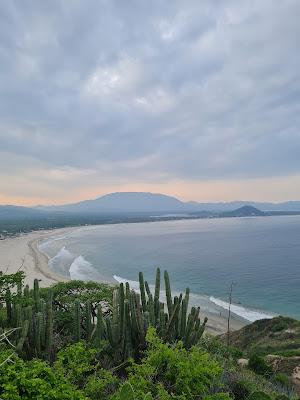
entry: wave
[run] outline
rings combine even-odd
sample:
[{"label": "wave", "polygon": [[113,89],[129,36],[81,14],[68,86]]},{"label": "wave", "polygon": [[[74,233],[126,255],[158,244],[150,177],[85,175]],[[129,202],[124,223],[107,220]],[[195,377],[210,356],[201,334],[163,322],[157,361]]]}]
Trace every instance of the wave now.
[{"label": "wave", "polygon": [[45,252],[45,251],[49,245],[53,242],[61,240],[68,239],[72,232],[69,232],[69,233],[57,235],[58,234],[49,237],[46,239],[45,239],[38,243],[38,249],[41,251]]},{"label": "wave", "polygon": [[67,250],[65,246],[63,246],[56,255],[49,260],[49,266],[52,267],[56,262],[61,261],[69,260],[74,259],[74,255],[68,250]]},{"label": "wave", "polygon": [[84,258],[84,256],[80,255],[80,256],[76,257],[70,266],[69,270],[70,278],[73,280],[80,280],[87,281],[92,280],[97,281],[101,281],[101,278],[97,270],[93,267],[91,263]]},{"label": "wave", "polygon": [[[210,312],[214,314],[219,314],[218,308],[220,307],[228,311],[229,303],[217,298],[212,296],[200,295],[191,292],[190,297],[190,301],[191,305],[201,306],[201,309]],[[253,322],[257,320],[262,319],[268,318],[269,319],[273,318],[275,314],[268,313],[263,311],[247,308],[240,305],[232,304],[231,309],[232,313],[239,317],[241,317],[246,320]],[[133,289],[139,293],[139,282],[137,281],[126,279],[116,275],[113,275],[113,278],[119,283],[125,284],[127,281],[129,284],[131,289]],[[164,291],[161,292],[162,301],[166,297]],[[154,289],[154,285],[148,285],[152,291]],[[172,295],[178,295],[178,292],[174,291]]]},{"label": "wave", "polygon": [[119,283],[123,283],[124,285],[127,281],[129,284],[131,289],[134,289],[135,291],[139,291],[139,282],[131,280],[126,279],[118,276],[117,275],[113,275],[113,278]]},{"label": "wave", "polygon": [[[274,314],[263,312],[265,311],[256,310],[244,307],[245,306],[235,304],[231,304],[231,311],[238,316],[239,316],[251,322],[262,319],[270,319],[274,317],[275,316]],[[216,305],[226,310],[230,309],[229,308],[229,303],[220,299],[210,296],[210,301]]]}]

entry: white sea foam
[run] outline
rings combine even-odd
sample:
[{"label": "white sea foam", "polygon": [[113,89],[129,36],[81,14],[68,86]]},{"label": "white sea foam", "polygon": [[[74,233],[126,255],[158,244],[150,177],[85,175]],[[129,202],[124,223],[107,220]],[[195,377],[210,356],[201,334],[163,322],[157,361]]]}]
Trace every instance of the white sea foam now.
[{"label": "white sea foam", "polygon": [[137,291],[139,291],[139,282],[131,280],[126,279],[118,276],[117,275],[113,275],[113,278],[119,283],[123,283],[124,285],[127,281],[129,284],[131,289],[133,289]]},{"label": "white sea foam", "polygon": [[93,280],[97,281],[101,279],[97,270],[93,267],[91,263],[85,259],[81,254],[80,256],[76,257],[70,266],[69,270],[70,278],[73,280],[85,280],[83,281]]},{"label": "white sea foam", "polygon": [[[201,309],[210,312],[217,314],[219,313],[218,306],[228,311],[229,303],[217,298],[210,296],[200,295],[192,293],[190,296],[191,305],[201,306]],[[232,313],[249,321],[253,322],[260,319],[269,318],[273,318],[275,315],[264,311],[247,308],[241,305],[232,304],[231,309]],[[131,289],[134,289],[135,291],[139,291],[139,282],[123,278],[114,274],[113,278],[119,283],[125,284],[127,281],[129,284]],[[161,291],[162,301],[166,297],[164,291]],[[151,290],[154,290],[154,285],[149,285]],[[173,292],[174,295],[178,295],[180,293]]]},{"label": "white sea foam", "polygon": [[64,261],[63,262],[74,259],[74,256],[64,245],[55,256],[49,260],[49,266],[51,267],[56,263],[60,261]]},{"label": "white sea foam", "polygon": [[[253,322],[260,319],[270,319],[274,317],[275,315],[270,313],[266,313],[266,312],[260,310],[256,310],[244,307],[245,306],[235,304],[231,304],[231,311],[238,316],[239,316],[251,322]],[[220,307],[226,310],[228,310],[229,306],[229,303],[220,299],[210,296],[210,301]]]}]

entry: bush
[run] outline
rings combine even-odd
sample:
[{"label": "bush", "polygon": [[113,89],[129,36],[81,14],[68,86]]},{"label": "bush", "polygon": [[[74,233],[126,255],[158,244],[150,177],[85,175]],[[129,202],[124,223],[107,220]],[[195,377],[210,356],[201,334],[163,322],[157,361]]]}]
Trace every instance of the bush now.
[{"label": "bush", "polygon": [[246,400],[252,391],[252,385],[247,381],[243,380],[240,380],[233,382],[230,388],[235,400]]},{"label": "bush", "polygon": [[283,373],[279,373],[275,375],[274,374],[273,381],[276,383],[284,387],[289,388],[291,385],[290,381],[287,375]]},{"label": "bush", "polygon": [[248,367],[254,372],[265,377],[269,377],[271,376],[273,372],[271,367],[265,362],[264,358],[256,354],[252,354],[249,359],[249,362]]},{"label": "bush", "polygon": [[34,399],[55,400],[87,400],[87,399],[83,392],[75,388],[64,376],[54,371],[48,363],[40,360],[34,360],[26,362],[15,356],[13,356],[13,363],[5,363],[0,368],[0,398],[3,400],[30,400]]},{"label": "bush", "polygon": [[96,349],[90,349],[83,341],[69,346],[58,353],[57,360],[54,364],[55,371],[60,374],[66,377],[68,381],[75,385],[80,389],[91,399],[97,400],[113,392],[118,384],[118,379],[109,371],[102,368],[97,358],[98,352]]},{"label": "bush", "polygon": [[272,400],[272,398],[267,394],[263,392],[259,391],[256,391],[252,393],[248,398],[248,400]]},{"label": "bush", "polygon": [[209,395],[204,397],[203,400],[231,400],[231,398],[228,393],[217,393],[215,394]]},{"label": "bush", "polygon": [[[222,370],[219,364],[211,358],[209,354],[202,351],[194,346],[189,350],[184,349],[182,343],[172,345],[163,343],[157,336],[154,329],[150,328],[147,334],[147,339],[148,347],[140,364],[134,363],[129,369],[129,375],[128,382],[131,384],[137,399],[142,400],[149,391],[153,397],[165,400],[170,399],[187,400],[196,398],[196,396],[204,396],[210,394],[210,387],[216,384],[220,378]],[[119,391],[112,399],[118,399]],[[226,399],[229,397],[225,395]]]}]

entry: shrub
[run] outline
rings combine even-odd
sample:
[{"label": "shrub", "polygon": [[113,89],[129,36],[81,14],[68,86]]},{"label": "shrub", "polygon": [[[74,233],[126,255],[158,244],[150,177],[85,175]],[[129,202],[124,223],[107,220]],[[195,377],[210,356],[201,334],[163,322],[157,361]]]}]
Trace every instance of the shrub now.
[{"label": "shrub", "polygon": [[231,400],[231,398],[228,393],[217,393],[215,394],[209,395],[204,397],[203,400]]},{"label": "shrub", "polygon": [[60,374],[66,377],[68,381],[75,385],[80,389],[91,399],[97,400],[111,393],[115,388],[118,383],[118,379],[109,371],[102,368],[97,358],[98,352],[96,349],[89,348],[84,342],[78,342],[67,347],[59,352],[57,356],[57,360],[54,365],[55,370]]},{"label": "shrub", "polygon": [[272,400],[272,398],[267,394],[261,391],[256,391],[252,393],[248,398],[248,400]]},{"label": "shrub", "polygon": [[[147,334],[147,339],[148,347],[140,364],[134,363],[129,369],[129,375],[128,382],[131,384],[137,399],[142,400],[149,391],[154,398],[158,398],[163,400],[172,399],[193,399],[201,395],[201,397],[210,394],[210,388],[220,377],[222,369],[218,363],[212,359],[208,353],[202,352],[199,348],[193,347],[189,350],[185,349],[181,342],[173,345],[163,343],[157,336],[154,329],[150,328]],[[112,399],[119,399],[120,390]]]},{"label": "shrub", "polygon": [[239,380],[233,382],[230,388],[233,395],[236,400],[246,400],[252,391],[252,385],[247,381],[243,380]]},{"label": "shrub", "polygon": [[275,376],[274,374],[273,381],[276,383],[284,387],[290,387],[291,385],[290,381],[287,375],[283,373],[277,373]]},{"label": "shrub", "polygon": [[87,400],[87,399],[83,392],[77,389],[62,375],[54,371],[47,362],[39,360],[34,360],[26,362],[15,356],[13,356],[13,363],[6,363],[0,367],[0,396],[2,400],[30,400],[34,399],[57,400]]},{"label": "shrub", "polygon": [[249,362],[248,367],[254,372],[258,374],[266,377],[270,377],[272,374],[272,368],[265,362],[264,358],[256,354],[252,354],[249,359]]}]

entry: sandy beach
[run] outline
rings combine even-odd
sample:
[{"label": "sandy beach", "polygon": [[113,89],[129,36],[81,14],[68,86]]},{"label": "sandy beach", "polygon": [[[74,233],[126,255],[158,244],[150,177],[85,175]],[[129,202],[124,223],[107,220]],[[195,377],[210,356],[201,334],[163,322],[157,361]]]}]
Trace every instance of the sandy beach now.
[{"label": "sandy beach", "polygon": [[48,265],[48,257],[43,253],[38,250],[38,242],[59,233],[63,234],[75,228],[63,228],[58,230],[41,231],[24,234],[17,237],[4,239],[0,241],[0,270],[4,273],[11,274],[21,270],[26,274],[25,283],[32,287],[34,278],[39,278],[41,287],[46,287],[61,281],[67,281],[67,278],[59,275],[51,270]]},{"label": "sandy beach", "polygon": [[[47,287],[62,281],[69,281],[66,277],[59,275],[50,269],[48,265],[49,258],[38,249],[38,245],[41,240],[60,234],[64,234],[78,228],[64,228],[54,230],[33,232],[27,234],[23,234],[17,237],[4,239],[0,241],[0,271],[9,274],[22,270],[26,274],[25,283],[32,287],[35,278],[40,279],[40,287]],[[208,316],[207,331],[213,334],[218,334],[226,332],[227,328],[227,320],[225,316],[220,316],[212,313],[202,312],[202,316]],[[233,318],[231,320],[231,330],[235,330],[239,329],[245,325],[244,321]]]}]

